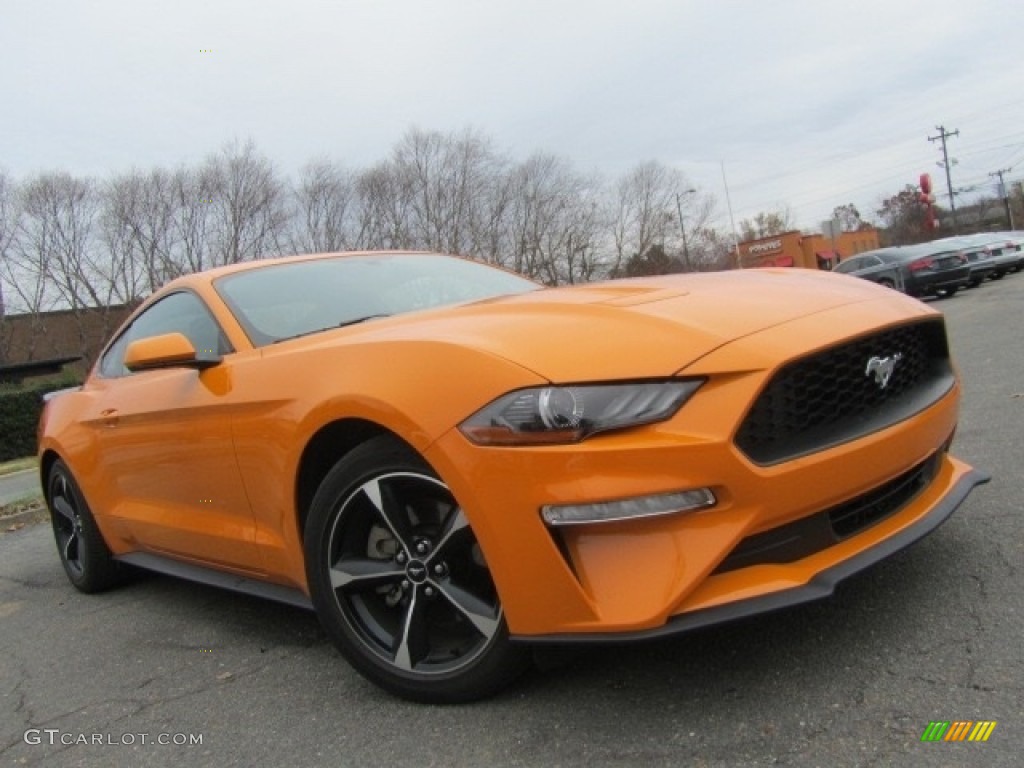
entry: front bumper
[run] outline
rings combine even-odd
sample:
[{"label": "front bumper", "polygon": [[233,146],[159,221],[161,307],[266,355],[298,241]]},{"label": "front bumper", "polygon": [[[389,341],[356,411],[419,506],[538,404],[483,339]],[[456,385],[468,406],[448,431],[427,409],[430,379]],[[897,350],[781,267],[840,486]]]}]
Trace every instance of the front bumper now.
[{"label": "front bumper", "polygon": [[840,582],[888,558],[929,534],[945,522],[966,498],[974,487],[989,481],[989,476],[975,469],[959,475],[946,495],[925,515],[910,525],[873,546],[816,573],[806,582],[798,583],[799,577],[794,573],[794,585],[753,597],[678,614],[671,617],[660,627],[625,633],[570,633],[535,636],[513,636],[513,639],[540,643],[621,642],[655,639],[744,618],[826,598],[832,594]]}]

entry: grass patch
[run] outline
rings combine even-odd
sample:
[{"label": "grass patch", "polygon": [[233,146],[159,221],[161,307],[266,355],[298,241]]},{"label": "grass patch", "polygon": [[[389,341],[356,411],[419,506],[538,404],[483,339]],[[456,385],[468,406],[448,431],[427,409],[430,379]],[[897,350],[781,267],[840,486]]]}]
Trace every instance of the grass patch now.
[{"label": "grass patch", "polygon": [[38,461],[36,457],[25,457],[4,462],[0,462],[0,477],[9,474],[28,469],[35,469],[38,465]]}]

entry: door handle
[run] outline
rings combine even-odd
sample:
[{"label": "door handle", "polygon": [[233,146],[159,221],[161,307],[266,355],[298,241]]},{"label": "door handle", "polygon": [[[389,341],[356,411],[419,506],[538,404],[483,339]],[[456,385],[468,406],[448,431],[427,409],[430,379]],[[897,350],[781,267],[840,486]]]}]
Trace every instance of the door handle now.
[{"label": "door handle", "polygon": [[104,409],[100,414],[101,419],[105,426],[110,427],[116,426],[119,420],[119,412],[115,409]]}]

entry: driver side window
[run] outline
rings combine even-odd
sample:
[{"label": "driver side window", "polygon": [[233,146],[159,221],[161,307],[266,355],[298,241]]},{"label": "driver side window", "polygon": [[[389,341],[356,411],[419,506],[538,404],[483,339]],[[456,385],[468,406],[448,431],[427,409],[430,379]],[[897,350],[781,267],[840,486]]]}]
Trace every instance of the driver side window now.
[{"label": "driver side window", "polygon": [[131,373],[123,364],[126,348],[133,340],[179,331],[191,342],[200,358],[221,355],[233,351],[223,333],[205,305],[194,293],[183,291],[168,295],[148,308],[134,320],[102,357],[99,370],[102,376],[108,378],[124,376]]},{"label": "driver side window", "polygon": [[847,273],[855,271],[859,269],[863,266],[863,259],[860,257],[854,257],[843,261],[836,265],[833,271],[840,273]]}]

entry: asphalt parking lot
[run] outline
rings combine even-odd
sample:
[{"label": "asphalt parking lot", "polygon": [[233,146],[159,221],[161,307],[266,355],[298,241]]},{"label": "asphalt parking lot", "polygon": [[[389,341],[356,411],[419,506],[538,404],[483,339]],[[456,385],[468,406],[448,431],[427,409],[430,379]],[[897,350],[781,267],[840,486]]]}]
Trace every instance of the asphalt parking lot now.
[{"label": "asphalt parking lot", "polygon": [[[468,706],[441,708],[410,704],[391,698],[356,676],[329,644],[311,613],[161,577],[147,577],[99,597],[79,595],[65,580],[46,524],[0,535],[0,765],[64,766],[265,765],[418,766],[868,766],[1018,766],[1024,729],[1024,531],[1021,461],[1024,427],[1024,273],[932,304],[947,314],[952,345],[964,379],[965,396],[955,452],[995,478],[975,492],[947,524],[910,549],[845,583],[831,600],[655,643],[573,651],[496,699]],[[923,730],[933,721],[997,721],[985,743],[921,742]]]}]

